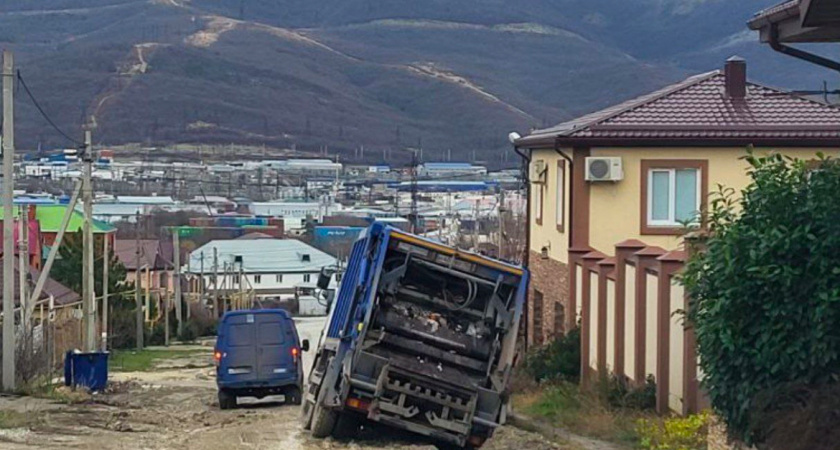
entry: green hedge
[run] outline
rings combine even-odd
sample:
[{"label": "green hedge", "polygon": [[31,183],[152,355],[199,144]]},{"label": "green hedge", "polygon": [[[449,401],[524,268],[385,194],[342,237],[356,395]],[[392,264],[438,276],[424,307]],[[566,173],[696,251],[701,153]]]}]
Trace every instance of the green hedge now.
[{"label": "green hedge", "polygon": [[734,436],[750,441],[760,440],[766,431],[757,427],[761,413],[757,400],[791,383],[819,384],[830,380],[840,372],[840,200],[840,168],[836,161],[822,158],[816,163],[806,163],[777,155],[758,157],[750,152],[747,158],[751,183],[739,194],[723,187],[713,196],[708,213],[709,236],[703,247],[688,262],[683,280],[691,299],[689,320],[696,332],[701,367],[705,375],[703,382],[714,408],[723,417]]}]

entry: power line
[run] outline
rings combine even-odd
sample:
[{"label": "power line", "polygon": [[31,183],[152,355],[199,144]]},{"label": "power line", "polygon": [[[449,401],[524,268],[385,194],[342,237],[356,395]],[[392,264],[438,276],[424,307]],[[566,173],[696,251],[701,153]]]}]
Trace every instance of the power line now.
[{"label": "power line", "polygon": [[80,148],[84,146],[83,143],[73,138],[59,128],[54,122],[46,113],[32,93],[22,76],[19,70],[17,72],[17,78],[34,105],[42,116],[54,130]]}]

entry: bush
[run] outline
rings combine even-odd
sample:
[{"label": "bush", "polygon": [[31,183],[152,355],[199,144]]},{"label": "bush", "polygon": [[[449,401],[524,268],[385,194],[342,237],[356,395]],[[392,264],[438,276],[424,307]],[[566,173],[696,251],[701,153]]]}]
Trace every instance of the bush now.
[{"label": "bush", "polygon": [[636,432],[637,421],[641,418],[652,418],[656,416],[651,412],[624,408],[615,408],[607,404],[604,397],[592,389],[581,389],[578,385],[562,381],[556,383],[544,384],[534,391],[517,393],[514,398],[515,407],[526,414],[526,416],[545,421],[552,426],[570,431],[575,434],[628,445],[632,445],[638,443],[638,436]]},{"label": "bush", "polygon": [[710,415],[706,412],[686,417],[667,418],[662,422],[656,420],[642,419],[638,421],[637,428],[641,448],[645,450],[705,450],[707,446],[708,427]]},{"label": "bush", "polygon": [[581,358],[580,327],[576,327],[567,334],[556,338],[549,345],[535,349],[527,356],[525,368],[526,372],[537,381],[561,380],[575,382],[579,380],[581,368],[580,362]]},{"label": "bush", "polygon": [[708,220],[709,236],[704,249],[694,254],[686,266],[683,281],[691,299],[688,318],[696,333],[701,366],[705,375],[703,383],[715,410],[726,423],[733,436],[751,443],[757,441],[766,430],[759,429],[759,397],[791,383],[811,386],[823,383],[840,373],[840,280],[840,203],[836,200],[840,187],[840,167],[835,160],[821,159],[814,165],[776,155],[757,157],[751,153],[745,158],[750,164],[751,184],[743,190],[739,199],[733,190],[722,189],[712,199]]},{"label": "bush", "polygon": [[613,375],[606,383],[605,396],[609,405],[614,408],[625,408],[639,410],[643,411],[654,410],[656,406],[656,384],[653,375],[648,376],[643,387],[633,387],[629,385],[625,379]]}]

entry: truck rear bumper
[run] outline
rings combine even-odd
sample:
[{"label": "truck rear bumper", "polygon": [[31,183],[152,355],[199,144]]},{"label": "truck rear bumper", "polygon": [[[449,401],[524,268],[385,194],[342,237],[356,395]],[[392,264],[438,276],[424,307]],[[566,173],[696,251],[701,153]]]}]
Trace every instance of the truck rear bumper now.
[{"label": "truck rear bumper", "polygon": [[348,398],[359,398],[370,404],[366,411],[368,419],[452,444],[463,445],[473,436],[489,437],[499,425],[496,421],[501,403],[497,393],[484,389],[467,389],[387,364],[379,370],[376,381],[359,377],[351,377]]}]

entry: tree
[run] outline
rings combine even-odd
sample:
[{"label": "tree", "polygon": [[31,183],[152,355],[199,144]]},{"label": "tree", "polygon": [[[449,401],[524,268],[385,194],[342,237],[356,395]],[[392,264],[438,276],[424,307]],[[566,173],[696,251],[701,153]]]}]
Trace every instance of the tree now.
[{"label": "tree", "polygon": [[[123,294],[133,292],[133,283],[126,281],[126,270],[124,266],[117,258],[112,249],[109,253],[109,338],[112,348],[125,348],[134,346],[134,314],[136,307],[133,299],[129,299]],[[83,241],[81,233],[66,234],[59,251],[59,256],[56,260],[51,271],[50,276],[76,292],[82,293],[83,263]],[[94,262],[94,283],[96,295],[100,297],[103,292],[103,247],[105,235],[95,237]],[[97,305],[98,310],[102,311],[102,303],[100,299]]]},{"label": "tree", "polygon": [[[796,435],[797,446],[776,446],[771,448],[820,448],[820,442],[837,444],[837,431],[831,439],[828,431],[813,433],[811,440],[789,428],[805,404],[839,400],[813,394],[825,389],[835,389],[840,367],[840,205],[836,198],[840,188],[840,163],[822,157],[812,164],[774,154],[760,158],[750,152],[747,157],[751,182],[737,197],[734,190],[722,188],[712,199],[708,218],[709,234],[704,247],[690,258],[682,278],[691,299],[688,318],[696,333],[704,386],[716,411],[724,419],[733,435],[749,442],[767,441],[782,435]],[[838,429],[835,408],[833,414],[824,414],[822,419]],[[793,391],[813,393],[806,396],[789,396]],[[779,422],[769,423],[767,417],[775,417]],[[807,427],[820,426],[812,421]]]}]

